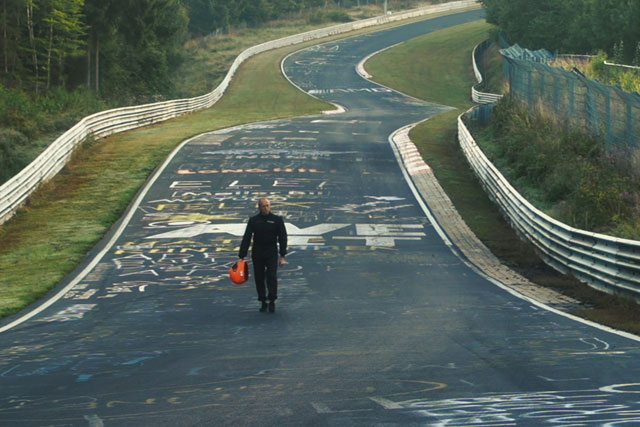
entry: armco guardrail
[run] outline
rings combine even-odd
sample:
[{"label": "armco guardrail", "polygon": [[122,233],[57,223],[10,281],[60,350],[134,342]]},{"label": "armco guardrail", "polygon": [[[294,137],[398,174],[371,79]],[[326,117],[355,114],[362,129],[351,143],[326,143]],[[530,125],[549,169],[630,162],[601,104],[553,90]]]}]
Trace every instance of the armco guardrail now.
[{"label": "armco guardrail", "polygon": [[[623,293],[640,300],[640,242],[631,240],[617,238],[573,228],[550,217],[537,209],[521,196],[488,159],[477,145],[463,121],[464,114],[458,117],[458,136],[461,147],[471,167],[487,192],[508,219],[515,230],[524,238],[535,245],[545,262],[561,272],[570,273],[592,286],[609,293]],[[474,51],[474,70],[477,70]]]},{"label": "armco guardrail", "polygon": [[478,83],[472,87],[472,100],[477,103],[482,104],[487,104],[494,103],[501,99],[503,95],[482,92],[477,89],[483,82],[483,77],[477,64],[477,59],[487,48],[490,44],[490,40],[486,40],[475,47],[472,54],[472,60],[475,77]]},{"label": "armco guardrail", "polygon": [[461,147],[470,165],[491,197],[498,205],[513,227],[525,238],[536,246],[545,261],[559,271],[569,272],[594,287],[610,293],[625,293],[640,299],[640,242],[612,237],[573,228],[550,217],[534,207],[518,193],[488,159],[477,145],[464,123],[461,115],[458,119],[458,135]]},{"label": "armco guardrail", "polygon": [[83,119],[53,142],[45,151],[19,173],[0,187],[0,224],[7,221],[39,185],[55,176],[65,165],[78,145],[89,136],[100,138],[116,133],[167,120],[182,114],[210,107],[221,98],[231,81],[240,64],[253,55],[269,50],[365,28],[441,12],[445,12],[479,5],[478,0],[461,0],[344,24],[287,37],[255,46],[244,51],[236,58],[224,79],[216,89],[209,93],[199,97],[114,109],[94,114]]}]

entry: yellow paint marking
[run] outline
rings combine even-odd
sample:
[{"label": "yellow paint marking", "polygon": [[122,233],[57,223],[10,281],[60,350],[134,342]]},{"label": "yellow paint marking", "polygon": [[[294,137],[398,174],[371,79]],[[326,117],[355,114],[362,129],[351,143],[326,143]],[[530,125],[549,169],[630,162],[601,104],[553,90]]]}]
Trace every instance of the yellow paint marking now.
[{"label": "yellow paint marking", "polygon": [[312,206],[308,206],[316,203],[312,202],[294,202],[278,201],[278,208],[287,207],[298,207],[306,209],[308,209]]},{"label": "yellow paint marking", "polygon": [[367,351],[354,350],[350,351],[330,351],[318,352],[314,354],[317,356],[357,356],[371,354],[375,353],[377,352]]},{"label": "yellow paint marking", "polygon": [[154,398],[150,398],[143,402],[136,402],[118,401],[116,400],[107,402],[106,407],[109,408],[115,407],[117,405],[151,405],[156,403],[156,399]]}]

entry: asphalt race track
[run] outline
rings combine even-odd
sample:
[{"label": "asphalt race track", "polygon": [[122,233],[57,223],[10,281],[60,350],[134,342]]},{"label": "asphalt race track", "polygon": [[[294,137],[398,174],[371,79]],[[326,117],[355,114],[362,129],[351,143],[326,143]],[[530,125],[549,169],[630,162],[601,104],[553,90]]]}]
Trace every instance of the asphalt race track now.
[{"label": "asphalt race track", "polygon": [[[121,223],[77,272],[58,288],[42,309],[28,318],[5,319],[0,337],[0,426],[406,426],[615,425],[640,421],[640,342],[577,322],[512,295],[473,272],[440,237],[440,231],[413,192],[389,142],[389,135],[399,128],[448,109],[412,99],[358,77],[354,67],[368,54],[424,33],[480,18],[481,10],[428,20],[303,50],[287,58],[283,66],[288,77],[303,90],[344,107],[345,113],[254,124],[205,134],[186,142],[164,165]],[[275,212],[285,217],[290,238],[289,264],[279,272],[279,297],[275,314],[260,313],[253,285],[233,286],[225,273],[235,260],[246,218],[254,213],[258,196],[270,196]]]}]

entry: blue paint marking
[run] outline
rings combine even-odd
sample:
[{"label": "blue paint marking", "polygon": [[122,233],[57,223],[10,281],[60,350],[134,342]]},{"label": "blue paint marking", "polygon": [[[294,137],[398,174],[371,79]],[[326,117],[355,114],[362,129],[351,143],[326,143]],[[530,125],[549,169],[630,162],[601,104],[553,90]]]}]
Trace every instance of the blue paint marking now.
[{"label": "blue paint marking", "polygon": [[18,368],[21,365],[17,365],[12,368],[6,371],[1,374],[0,373],[0,377],[4,377],[5,375]]},{"label": "blue paint marking", "polygon": [[200,370],[204,369],[204,367],[196,367],[196,368],[189,369],[191,370],[187,373],[187,376],[194,376],[198,375]]},{"label": "blue paint marking", "polygon": [[152,359],[152,357],[151,357],[145,356],[147,357],[141,357],[122,363],[122,365],[134,365],[138,363],[148,359]]}]

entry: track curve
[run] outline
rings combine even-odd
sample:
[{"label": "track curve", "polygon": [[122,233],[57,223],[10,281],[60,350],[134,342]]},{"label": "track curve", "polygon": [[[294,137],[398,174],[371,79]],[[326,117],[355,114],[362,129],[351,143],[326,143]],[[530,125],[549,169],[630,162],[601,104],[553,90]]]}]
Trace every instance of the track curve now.
[{"label": "track curve", "polygon": [[[513,296],[474,273],[443,240],[407,184],[387,138],[396,129],[449,109],[413,99],[358,77],[354,66],[370,53],[430,31],[481,18],[482,10],[442,17],[306,49],[288,57],[282,69],[301,90],[345,107],[346,113],[253,124],[205,134],[185,142],[161,168],[111,241],[81,275],[70,278],[59,299],[0,334],[0,425],[58,426],[315,425],[583,425],[640,422],[638,342],[567,319]],[[275,314],[260,313],[252,286],[231,286],[225,273],[235,258],[246,218],[253,213],[257,196],[270,196],[276,212],[285,216],[291,243],[290,264],[280,271],[280,296]]]}]

